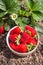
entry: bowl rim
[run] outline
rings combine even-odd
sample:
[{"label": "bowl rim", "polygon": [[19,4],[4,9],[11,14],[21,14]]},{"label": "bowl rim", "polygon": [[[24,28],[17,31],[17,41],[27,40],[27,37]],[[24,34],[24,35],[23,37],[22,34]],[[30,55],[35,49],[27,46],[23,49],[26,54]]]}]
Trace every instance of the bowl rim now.
[{"label": "bowl rim", "polygon": [[9,37],[11,30],[12,30],[17,27],[20,27],[18,26],[14,26],[14,27],[10,29],[6,37],[6,39],[7,45],[12,52],[16,54],[21,56],[22,55],[24,54],[25,55],[33,53],[37,48],[39,44],[39,34],[37,33],[38,40],[37,43],[36,47],[31,51],[25,53],[21,53],[14,50],[10,47],[9,42]]}]

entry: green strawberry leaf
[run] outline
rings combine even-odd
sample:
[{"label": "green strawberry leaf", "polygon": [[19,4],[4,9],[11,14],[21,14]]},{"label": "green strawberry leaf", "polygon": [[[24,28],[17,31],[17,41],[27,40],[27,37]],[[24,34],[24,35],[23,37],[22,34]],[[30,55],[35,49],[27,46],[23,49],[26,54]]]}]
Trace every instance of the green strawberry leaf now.
[{"label": "green strawberry leaf", "polygon": [[18,17],[15,21],[16,24],[22,28],[20,29],[24,29],[25,26],[28,22],[28,18],[23,17],[22,19],[22,17]]},{"label": "green strawberry leaf", "polygon": [[32,11],[39,11],[43,13],[43,0],[34,0],[34,5],[33,3]]},{"label": "green strawberry leaf", "polygon": [[32,15],[33,19],[37,21],[42,21],[43,19],[43,14],[41,12],[35,11],[37,12],[33,12]]},{"label": "green strawberry leaf", "polygon": [[5,26],[5,30],[8,31],[10,30],[10,26],[6,23],[3,25]]},{"label": "green strawberry leaf", "polygon": [[2,26],[3,22],[2,18],[0,18],[0,28]]},{"label": "green strawberry leaf", "polygon": [[6,11],[6,7],[3,1],[1,0],[0,1],[0,10]]},{"label": "green strawberry leaf", "polygon": [[22,0],[16,0],[14,1],[20,5],[22,4]]},{"label": "green strawberry leaf", "polygon": [[31,14],[30,16],[36,21],[42,21],[43,19],[43,0],[35,0],[37,1],[33,0],[26,0],[26,4],[25,2],[26,7]]},{"label": "green strawberry leaf", "polygon": [[28,9],[29,10],[31,10],[32,7],[34,2],[32,1],[34,0],[26,0],[25,5]]},{"label": "green strawberry leaf", "polygon": [[8,13],[6,12],[0,12],[0,17],[2,17]]},{"label": "green strawberry leaf", "polygon": [[30,13],[24,9],[21,9],[19,14],[22,16],[28,17],[32,14]]},{"label": "green strawberry leaf", "polygon": [[35,27],[35,28],[39,34],[39,35],[43,35],[43,27],[37,24]]},{"label": "green strawberry leaf", "polygon": [[20,11],[20,5],[19,7],[18,3],[13,0],[3,0],[4,4],[5,3],[8,13],[18,13],[19,9]]}]

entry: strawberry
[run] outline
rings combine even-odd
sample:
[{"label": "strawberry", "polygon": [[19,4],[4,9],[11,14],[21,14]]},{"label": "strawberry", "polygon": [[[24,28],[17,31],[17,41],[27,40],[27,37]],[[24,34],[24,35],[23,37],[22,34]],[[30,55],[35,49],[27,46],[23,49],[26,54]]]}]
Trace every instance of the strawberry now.
[{"label": "strawberry", "polygon": [[30,35],[25,32],[24,31],[21,37],[20,42],[25,43],[23,42],[27,43],[29,41],[30,37]]},{"label": "strawberry", "polygon": [[18,36],[17,34],[12,34],[14,35],[10,35],[9,38],[11,41],[15,42]]},{"label": "strawberry", "polygon": [[2,25],[2,27],[0,29],[0,36],[3,32],[4,34],[4,25]]},{"label": "strawberry", "polygon": [[35,36],[36,34],[36,30],[30,26],[26,25],[28,26],[25,26],[25,30],[28,30],[26,31],[32,35],[30,36]]},{"label": "strawberry", "polygon": [[15,45],[15,43],[10,42],[10,47],[14,50],[18,52],[22,52],[23,53],[27,52],[27,46],[23,44],[17,45]]},{"label": "strawberry", "polygon": [[31,37],[30,40],[30,44],[35,45],[37,44],[37,40],[36,39]]},{"label": "strawberry", "polygon": [[10,46],[13,50],[18,51],[18,47],[15,43],[11,42],[10,41]]},{"label": "strawberry", "polygon": [[20,34],[21,31],[19,27],[14,28],[11,32],[11,34]]},{"label": "strawberry", "polygon": [[26,40],[22,37],[21,36],[20,43],[26,44]]},{"label": "strawberry", "polygon": [[22,52],[23,53],[27,52],[27,48],[26,44],[20,44],[18,47],[18,52]]},{"label": "strawberry", "polygon": [[20,34],[21,35],[24,33],[21,31]]}]

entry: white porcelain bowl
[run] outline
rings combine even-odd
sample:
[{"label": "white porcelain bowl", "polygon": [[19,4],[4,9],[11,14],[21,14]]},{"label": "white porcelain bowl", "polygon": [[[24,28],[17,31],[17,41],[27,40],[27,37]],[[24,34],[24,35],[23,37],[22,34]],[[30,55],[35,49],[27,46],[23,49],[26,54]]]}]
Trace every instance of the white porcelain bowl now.
[{"label": "white porcelain bowl", "polygon": [[31,51],[24,53],[22,53],[15,51],[10,47],[9,42],[9,37],[11,30],[12,30],[18,26],[16,26],[11,29],[9,31],[6,38],[6,41],[9,48],[13,53],[19,56],[26,56],[32,54],[36,49],[37,51],[38,44],[39,46],[39,34],[38,37],[38,41],[36,47]]}]

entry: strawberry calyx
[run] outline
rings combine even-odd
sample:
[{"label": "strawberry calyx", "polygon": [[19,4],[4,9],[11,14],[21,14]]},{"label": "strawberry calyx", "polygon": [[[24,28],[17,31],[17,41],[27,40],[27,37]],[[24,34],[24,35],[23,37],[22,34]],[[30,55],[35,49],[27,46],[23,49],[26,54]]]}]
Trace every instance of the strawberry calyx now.
[{"label": "strawberry calyx", "polygon": [[35,38],[37,40],[38,37],[37,34],[32,38]]},{"label": "strawberry calyx", "polygon": [[16,42],[17,46],[18,44],[19,46],[20,42],[21,35],[19,34],[15,42]]},{"label": "strawberry calyx", "polygon": [[35,45],[29,44],[31,45],[27,45],[28,52],[34,49]]},{"label": "strawberry calyx", "polygon": [[31,35],[31,31],[27,30],[25,30],[26,33]]}]

